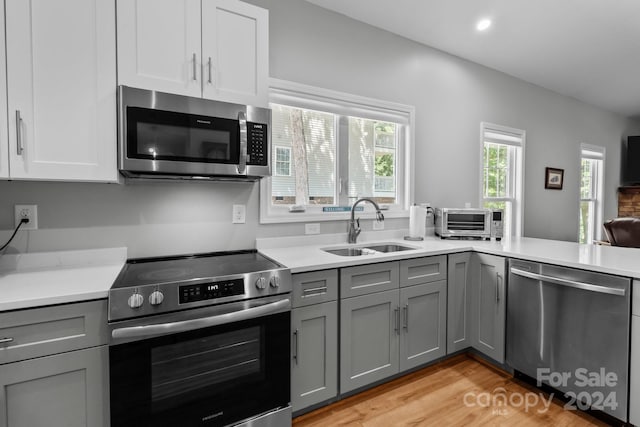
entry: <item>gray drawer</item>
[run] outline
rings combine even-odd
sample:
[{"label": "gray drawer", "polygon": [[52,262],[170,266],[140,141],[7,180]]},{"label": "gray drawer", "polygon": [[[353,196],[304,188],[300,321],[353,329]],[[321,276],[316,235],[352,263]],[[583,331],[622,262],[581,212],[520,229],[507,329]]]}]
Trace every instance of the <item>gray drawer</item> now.
[{"label": "gray drawer", "polygon": [[341,298],[345,298],[385,291],[399,288],[399,262],[384,262],[386,263],[371,264],[359,266],[344,268],[340,270],[340,278]]},{"label": "gray drawer", "polygon": [[322,303],[337,300],[338,294],[338,271],[334,269],[332,270],[327,270],[304,273],[293,274],[292,305],[293,308]]},{"label": "gray drawer", "polygon": [[400,286],[403,287],[443,280],[447,279],[447,259],[445,254],[441,256],[436,256],[412,259],[404,260],[400,261]]},{"label": "gray drawer", "polygon": [[95,301],[30,309],[0,313],[0,341],[5,340],[0,345],[0,364],[2,364],[104,344],[108,343],[107,318],[107,299]]}]

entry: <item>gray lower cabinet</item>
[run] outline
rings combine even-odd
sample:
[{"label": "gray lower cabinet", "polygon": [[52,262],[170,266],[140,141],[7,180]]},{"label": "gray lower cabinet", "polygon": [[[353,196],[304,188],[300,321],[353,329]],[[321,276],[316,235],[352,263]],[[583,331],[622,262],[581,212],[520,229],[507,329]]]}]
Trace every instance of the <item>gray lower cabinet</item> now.
[{"label": "gray lower cabinet", "polygon": [[446,330],[447,272],[445,255],[353,267],[341,269],[340,276],[341,299],[340,304],[340,393],[346,393],[384,379],[400,372],[425,364],[446,354]]},{"label": "gray lower cabinet", "polygon": [[633,299],[632,305],[631,328],[631,342],[630,365],[630,380],[629,403],[629,422],[634,425],[640,426],[640,405],[637,403],[640,402],[640,280],[634,280],[632,293]]},{"label": "gray lower cabinet", "polygon": [[294,413],[336,397],[338,392],[338,270],[332,269],[294,274],[293,279],[291,328],[291,400]]},{"label": "gray lower cabinet", "polygon": [[447,297],[447,302],[448,306],[447,313],[447,355],[464,349],[472,346],[470,318],[469,314],[471,306],[471,278],[470,274],[471,258],[471,252],[463,252],[465,253],[450,254],[448,257],[448,273],[447,278],[448,282]]},{"label": "gray lower cabinet", "polygon": [[402,371],[416,367],[446,355],[446,319],[447,310],[446,303],[447,283],[445,279],[437,282],[416,285],[400,289],[400,305],[402,312],[402,326],[400,336],[400,371]]},{"label": "gray lower cabinet", "polygon": [[471,277],[472,301],[470,313],[472,330],[471,332],[473,347],[499,363],[504,363],[505,347],[506,302],[505,265],[505,258],[481,253],[473,253],[471,259]]},{"label": "gray lower cabinet", "polygon": [[340,315],[340,390],[342,394],[395,374],[399,371],[399,344],[400,314],[398,304],[398,290],[390,290],[341,300]]},{"label": "gray lower cabinet", "polygon": [[86,302],[0,313],[0,337],[3,342],[0,346],[0,427],[97,427],[109,425],[109,392],[106,300]]},{"label": "gray lower cabinet", "polygon": [[6,364],[0,366],[0,427],[32,427],[36,426],[59,427],[96,427],[109,425],[109,402],[108,347],[103,345],[96,347]]},{"label": "gray lower cabinet", "polygon": [[337,376],[338,355],[337,336],[338,332],[337,321],[337,301],[334,301],[292,309],[292,381],[291,385],[292,407],[294,412],[335,397],[337,393]]}]

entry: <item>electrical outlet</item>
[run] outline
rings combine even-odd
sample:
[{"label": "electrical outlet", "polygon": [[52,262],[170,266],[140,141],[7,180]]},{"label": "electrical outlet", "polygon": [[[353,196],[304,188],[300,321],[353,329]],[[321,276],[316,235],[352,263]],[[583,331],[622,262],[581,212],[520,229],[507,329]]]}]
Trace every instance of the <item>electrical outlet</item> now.
[{"label": "electrical outlet", "polygon": [[373,220],[373,230],[384,230],[384,221],[381,221]]},{"label": "electrical outlet", "polygon": [[21,220],[21,219],[25,218],[29,220],[29,222],[22,225],[20,230],[34,230],[38,228],[37,205],[15,205],[15,227],[17,227]]},{"label": "electrical outlet", "polygon": [[246,221],[246,205],[233,205],[232,218],[232,223],[237,224],[244,224]]},{"label": "electrical outlet", "polygon": [[320,224],[318,223],[308,223],[310,224],[305,224],[305,234],[307,235],[311,235],[320,234]]}]

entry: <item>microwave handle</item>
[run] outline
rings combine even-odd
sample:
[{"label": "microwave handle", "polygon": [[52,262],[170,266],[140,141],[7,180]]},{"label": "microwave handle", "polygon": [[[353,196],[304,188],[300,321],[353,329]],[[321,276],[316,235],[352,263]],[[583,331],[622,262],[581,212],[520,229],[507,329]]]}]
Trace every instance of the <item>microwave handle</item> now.
[{"label": "microwave handle", "polygon": [[238,113],[238,118],[240,130],[240,145],[239,162],[237,168],[238,174],[244,175],[246,174],[247,152],[247,128],[246,115],[242,111]]}]

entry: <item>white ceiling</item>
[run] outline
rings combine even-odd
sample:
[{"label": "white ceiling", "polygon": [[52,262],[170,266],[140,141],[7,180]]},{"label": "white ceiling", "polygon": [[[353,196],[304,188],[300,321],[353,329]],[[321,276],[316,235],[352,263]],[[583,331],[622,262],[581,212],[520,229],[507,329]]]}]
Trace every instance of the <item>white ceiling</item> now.
[{"label": "white ceiling", "polygon": [[[560,93],[629,117],[640,117],[640,0],[306,0],[312,3],[427,45],[500,71]],[[478,32],[475,28],[476,21],[485,17],[491,18],[494,24],[485,32]]]}]

